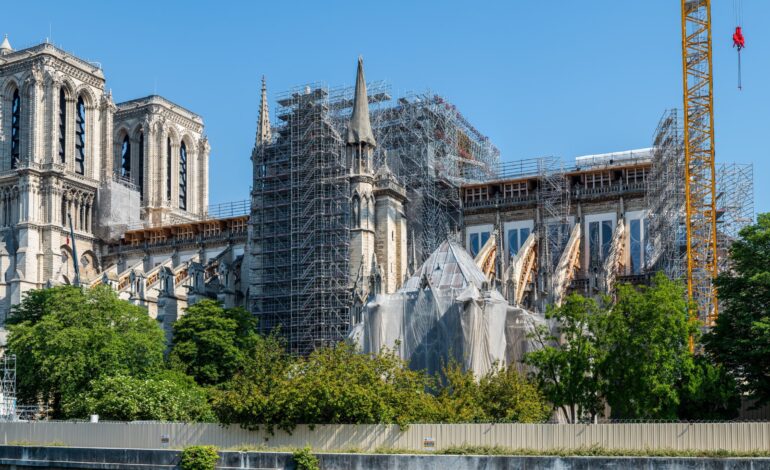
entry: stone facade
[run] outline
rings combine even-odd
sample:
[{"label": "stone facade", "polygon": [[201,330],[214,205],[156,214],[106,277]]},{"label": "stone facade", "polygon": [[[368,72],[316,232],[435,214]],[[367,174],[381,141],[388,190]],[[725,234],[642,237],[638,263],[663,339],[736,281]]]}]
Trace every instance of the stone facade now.
[{"label": "stone facade", "polygon": [[[77,253],[81,283],[93,283],[109,266],[104,257],[112,240],[104,236],[110,219],[99,208],[111,206],[115,214],[130,213],[130,206],[114,207],[115,202],[141,200],[141,214],[134,219],[144,226],[175,221],[189,221],[201,218],[207,211],[209,149],[200,117],[156,95],[116,105],[106,90],[104,73],[98,65],[82,60],[48,43],[15,52],[5,42],[0,54],[0,320],[4,320],[11,306],[20,302],[25,291],[50,285],[75,282],[74,257]],[[121,172],[122,141],[127,135],[131,146],[130,173]],[[171,182],[167,184],[169,155]],[[70,222],[75,236],[69,235]]]}]

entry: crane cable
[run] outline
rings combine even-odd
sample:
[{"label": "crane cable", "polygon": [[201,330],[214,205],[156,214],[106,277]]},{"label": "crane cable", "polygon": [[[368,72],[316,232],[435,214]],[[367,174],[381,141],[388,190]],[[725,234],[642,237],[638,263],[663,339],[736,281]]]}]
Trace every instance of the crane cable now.
[{"label": "crane cable", "polygon": [[733,7],[736,27],[733,36],[733,47],[737,48],[738,58],[738,89],[742,91],[741,62],[741,51],[745,46],[745,39],[742,32],[743,18],[743,13],[742,0],[733,0]]}]

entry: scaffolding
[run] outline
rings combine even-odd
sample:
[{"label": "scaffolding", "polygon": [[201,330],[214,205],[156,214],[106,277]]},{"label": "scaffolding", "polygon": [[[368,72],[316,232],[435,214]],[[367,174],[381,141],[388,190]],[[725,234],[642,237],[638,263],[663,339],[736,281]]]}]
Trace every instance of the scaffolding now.
[{"label": "scaffolding", "polygon": [[570,190],[563,163],[558,157],[543,157],[538,160],[538,187],[536,193],[538,209],[538,222],[535,228],[538,233],[539,247],[538,299],[537,304],[540,311],[545,311],[546,305],[554,303],[554,295],[555,291],[554,278],[557,266],[571,233],[569,217],[570,211]]},{"label": "scaffolding", "polygon": [[0,382],[0,421],[13,421],[17,420],[16,376],[16,355],[4,355],[0,360],[2,363],[2,379]]},{"label": "scaffolding", "polygon": [[[393,100],[389,85],[384,81],[368,83],[371,124],[378,144],[374,154],[375,169],[387,164],[407,191],[406,215],[410,228],[410,252],[416,258],[409,261],[414,270],[444,241],[461,228],[460,184],[489,180],[498,164],[500,153],[487,137],[482,134],[446,99],[432,92],[410,93]],[[332,92],[332,107],[335,111],[335,119],[340,133],[346,128],[352,104],[353,87],[345,87]]]},{"label": "scaffolding", "polygon": [[[649,211],[648,220],[649,241],[646,248],[647,270],[661,270],[671,279],[683,279],[686,271],[686,245],[684,177],[684,153],[682,129],[677,110],[671,109],[664,114],[654,134],[653,160],[650,175],[647,179],[646,204]],[[722,163],[717,166],[717,247],[720,273],[729,268],[728,249],[742,228],[754,222],[753,190],[753,168],[752,164]]]},{"label": "scaffolding", "polygon": [[349,311],[351,300],[348,278],[349,250],[349,181],[341,136],[332,123],[328,87],[314,84],[292,89],[278,99],[278,117],[282,123],[275,129],[277,136],[275,141],[254,150],[255,185],[252,192],[252,289],[249,293],[253,312],[259,316],[261,328],[266,331],[281,331],[292,354],[306,354],[320,346],[336,343],[347,334],[350,324]]},{"label": "scaffolding", "polygon": [[684,180],[684,150],[681,123],[676,109],[666,110],[659,123],[653,136],[653,153],[651,170],[646,180],[646,206],[649,210],[648,225],[649,241],[646,248],[646,260],[647,270],[662,271],[671,279],[682,279],[685,272],[685,257],[686,239],[684,221],[685,207]]},{"label": "scaffolding", "polygon": [[[345,338],[350,328],[353,284],[349,274],[350,254],[350,182],[342,136],[347,129],[353,105],[354,87],[329,88],[320,84],[310,84],[290,90],[278,99],[278,125],[273,128],[273,140],[254,149],[254,183],[252,194],[250,254],[252,259],[249,296],[251,309],[259,318],[263,331],[279,330],[287,340],[290,351],[297,354],[306,354],[318,346],[335,343]],[[481,134],[445,99],[432,93],[412,94],[393,100],[388,83],[379,81],[367,83],[371,124],[378,144],[374,154],[374,172],[386,163],[407,191],[406,217],[410,228],[410,267],[417,268],[444,241],[460,228],[460,184],[488,179],[499,160],[499,151]]]},{"label": "scaffolding", "polygon": [[719,269],[721,273],[729,268],[728,250],[733,241],[738,238],[741,229],[754,222],[753,188],[753,164],[723,163],[717,166],[717,236]]}]

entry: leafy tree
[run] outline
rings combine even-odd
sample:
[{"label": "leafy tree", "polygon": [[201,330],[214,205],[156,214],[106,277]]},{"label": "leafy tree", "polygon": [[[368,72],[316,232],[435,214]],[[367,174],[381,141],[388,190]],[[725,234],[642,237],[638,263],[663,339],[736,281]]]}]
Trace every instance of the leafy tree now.
[{"label": "leafy tree", "polygon": [[200,385],[214,385],[229,380],[243,365],[248,349],[252,347],[257,338],[255,317],[242,308],[224,309],[214,300],[203,300],[187,308],[186,313],[174,325],[174,342],[169,356],[172,367],[193,376]]},{"label": "leafy tree", "polygon": [[597,346],[602,352],[597,371],[602,379],[603,394],[611,408],[612,418],[675,418],[679,400],[679,386],[693,368],[693,356],[689,349],[690,336],[697,334],[697,324],[689,319],[688,305],[681,283],[670,280],[660,272],[653,278],[651,287],[618,286],[617,301],[597,325],[594,331],[598,341]]},{"label": "leafy tree", "polygon": [[559,329],[559,336],[555,335],[544,325],[537,327],[530,337],[540,348],[526,355],[525,363],[533,367],[532,375],[543,394],[554,406],[562,411],[569,422],[577,422],[582,419],[595,417],[601,409],[600,384],[596,369],[601,357],[601,352],[597,344],[597,340],[592,331],[598,321],[607,314],[605,309],[601,307],[592,299],[573,294],[567,298],[560,307],[547,309],[546,318],[556,323]]},{"label": "leafy tree", "polygon": [[551,406],[545,399],[535,384],[523,378],[513,366],[502,370],[496,368],[477,379],[472,371],[464,371],[457,362],[453,361],[443,368],[437,397],[440,421],[453,423],[482,422],[541,422],[549,418],[551,411]]},{"label": "leafy tree", "polygon": [[741,230],[740,237],[730,247],[730,263],[732,269],[722,274],[715,280],[721,307],[714,329],[704,337],[705,350],[733,376],[741,389],[757,401],[757,406],[770,402],[770,212],[758,216],[757,223]]},{"label": "leafy tree", "polygon": [[694,366],[684,378],[680,388],[680,401],[677,413],[679,419],[696,420],[729,420],[737,417],[741,402],[737,389],[737,384],[721,365],[713,365],[707,357],[702,355],[694,357]]},{"label": "leafy tree", "polygon": [[485,422],[513,422],[532,423],[545,421],[550,417],[551,407],[535,384],[526,379],[512,366],[506,369],[491,372],[482,377],[479,383],[481,401],[485,414]]},{"label": "leafy tree", "polygon": [[80,393],[88,389],[92,380],[115,375],[150,376],[163,368],[164,335],[155,321],[148,316],[146,310],[119,299],[109,287],[104,286],[83,290],[69,285],[28,293],[19,306],[13,309],[9,325],[8,353],[17,355],[17,392],[20,402],[35,403],[41,400],[52,405],[54,417],[61,418],[69,417],[60,405],[71,400]]},{"label": "leafy tree", "polygon": [[88,391],[63,404],[67,415],[77,417],[85,417],[91,414],[97,414],[104,419],[127,421],[140,420],[181,421],[187,422],[214,421],[215,416],[208,402],[205,390],[198,386],[191,377],[178,373],[169,372],[145,379],[123,375],[104,376],[92,381]]},{"label": "leafy tree", "polygon": [[335,347],[320,348],[305,358],[290,358],[277,340],[268,338],[257,343],[244,370],[223,386],[214,396],[215,409],[223,423],[239,423],[254,430],[264,423],[271,432],[275,427],[289,431],[297,424],[326,424],[345,423],[356,424],[389,423],[405,424],[420,421],[431,421],[436,414],[435,398],[426,391],[430,381],[424,373],[410,370],[401,359],[388,351],[372,356],[358,353],[353,346],[342,344]]}]

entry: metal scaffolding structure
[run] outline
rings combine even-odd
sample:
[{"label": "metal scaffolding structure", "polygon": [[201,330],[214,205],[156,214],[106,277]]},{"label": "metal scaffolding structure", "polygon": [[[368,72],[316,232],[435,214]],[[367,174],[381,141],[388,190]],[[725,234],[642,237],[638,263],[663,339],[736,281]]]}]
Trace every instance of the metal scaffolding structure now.
[{"label": "metal scaffolding structure", "polygon": [[17,420],[16,376],[16,355],[4,355],[0,360],[2,363],[2,379],[0,382],[0,421],[13,421]]},{"label": "metal scaffolding structure", "polygon": [[653,159],[650,173],[647,179],[646,206],[649,210],[648,221],[649,242],[646,248],[647,253],[646,262],[648,270],[662,270],[670,279],[682,279],[685,273],[685,198],[683,181],[684,175],[684,153],[681,123],[677,109],[672,109],[665,112],[658,124],[653,139]]},{"label": "metal scaffolding structure", "polygon": [[[664,114],[654,134],[653,160],[650,175],[647,179],[646,204],[649,212],[648,221],[647,270],[661,270],[672,279],[684,279],[686,272],[685,192],[683,182],[685,175],[684,144],[681,123],[677,109],[671,109]],[[753,190],[753,168],[752,164],[722,163],[717,166],[717,196],[716,201],[719,272],[729,268],[727,255],[731,244],[737,237],[742,228],[754,222]]]},{"label": "metal scaffolding structure", "polygon": [[562,160],[557,157],[545,157],[538,159],[537,163],[538,173],[538,187],[536,193],[538,208],[538,220],[535,228],[538,233],[539,244],[538,249],[539,268],[538,277],[538,306],[541,311],[545,311],[546,305],[553,303],[554,283],[554,274],[561,255],[568,240],[571,232],[569,220],[570,208],[570,191]]},{"label": "metal scaffolding structure", "polygon": [[[349,277],[350,211],[350,180],[342,139],[352,112],[354,88],[348,87],[331,89],[323,85],[311,84],[290,90],[278,99],[278,125],[274,126],[272,141],[258,146],[253,153],[255,178],[251,206],[251,288],[249,294],[251,310],[259,316],[261,328],[266,331],[279,330],[286,338],[292,353],[305,354],[318,346],[342,340],[349,331],[352,302],[352,281]],[[498,163],[499,151],[460,114],[455,107],[439,96],[431,93],[413,94],[394,100],[385,81],[367,83],[372,128],[378,144],[374,156],[374,171],[387,164],[407,191],[406,215],[410,229],[410,266],[417,267],[445,240],[460,227],[460,183],[487,179]]]},{"label": "metal scaffolding structure", "polygon": [[717,166],[717,239],[719,254],[719,268],[720,272],[729,268],[728,250],[730,245],[739,235],[740,230],[754,221],[754,213],[753,196],[754,192],[753,177],[753,164],[722,163]]},{"label": "metal scaffolding structure", "polygon": [[334,344],[347,334],[350,322],[349,311],[351,296],[348,278],[349,248],[349,182],[342,142],[339,133],[332,123],[328,88],[318,84],[294,88],[278,99],[278,117],[282,123],[275,128],[277,139],[254,150],[255,185],[252,192],[252,233],[251,248],[254,261],[251,274],[253,290],[250,294],[252,311],[259,316],[261,328],[267,331],[277,330],[286,337],[290,351],[297,354],[305,354],[322,345]]},{"label": "metal scaffolding structure", "polygon": [[[393,99],[389,85],[384,82],[373,82],[368,84],[371,123],[378,145],[374,155],[375,168],[387,164],[407,190],[408,201],[406,209],[410,232],[410,252],[415,257],[409,264],[415,269],[448,237],[459,230],[461,209],[459,187],[463,183],[484,181],[491,177],[499,162],[500,151],[460,113],[455,106],[439,95],[430,92],[412,93]],[[345,87],[333,91],[331,100],[339,132],[343,131],[351,114],[353,87]]]}]

